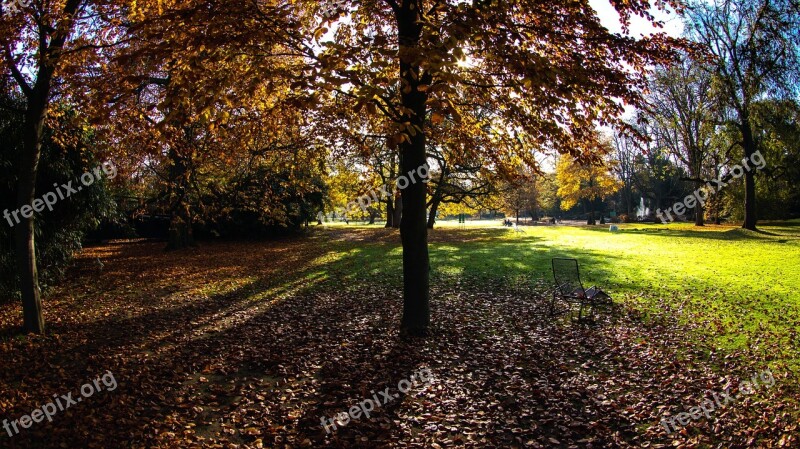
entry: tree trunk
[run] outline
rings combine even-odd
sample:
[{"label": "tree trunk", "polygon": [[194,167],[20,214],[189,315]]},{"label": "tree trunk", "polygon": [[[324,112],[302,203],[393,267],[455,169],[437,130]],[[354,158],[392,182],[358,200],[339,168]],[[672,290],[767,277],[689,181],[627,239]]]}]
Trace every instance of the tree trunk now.
[{"label": "tree trunk", "polygon": [[177,250],[189,247],[194,245],[193,232],[193,222],[187,199],[188,183],[189,185],[188,174],[189,168],[184,158],[178,154],[176,150],[171,150],[169,156],[171,163],[169,170],[171,183],[174,187],[173,194],[173,202],[171,214],[171,219],[169,231],[167,250]]},{"label": "tree trunk", "polygon": [[[29,333],[44,334],[44,321],[41,304],[41,295],[39,285],[35,247],[34,216],[30,214],[29,218],[21,217],[21,221],[14,230],[17,265],[23,309],[23,330]],[[25,118],[23,134],[23,151],[18,182],[18,194],[17,203],[19,207],[31,205],[35,196],[38,167],[41,151],[41,140],[46,108],[46,98],[32,98],[29,103],[29,108]]]},{"label": "tree trunk", "polygon": [[[756,201],[755,178],[755,171],[749,168],[745,173],[745,192],[744,215],[744,222],[742,228],[750,230],[757,231]],[[752,160],[752,156],[756,151],[756,146],[749,121],[749,117],[745,115],[742,121],[742,129],[745,157],[748,161]]]},{"label": "tree trunk", "polygon": [[627,187],[626,210],[626,215],[630,217],[632,213],[632,191],[630,187]]},{"label": "tree trunk", "polygon": [[[695,226],[702,227],[704,226],[704,213],[705,209],[703,205],[703,204],[698,203],[695,208]],[[702,183],[698,183],[698,188],[702,187]]]},{"label": "tree trunk", "polygon": [[395,198],[394,203],[393,218],[392,227],[398,229],[399,229],[401,225],[401,221],[403,214],[403,204],[402,197],[399,193]]},{"label": "tree trunk", "polygon": [[391,228],[395,226],[393,226],[394,220],[394,208],[393,201],[394,201],[393,197],[389,196],[386,201],[387,207],[386,206],[387,219],[386,223],[385,228]]},{"label": "tree trunk", "polygon": [[[430,322],[429,295],[429,259],[427,239],[426,206],[426,185],[418,180],[408,184],[402,191],[402,217],[400,225],[403,250],[404,303],[400,334],[414,336],[428,335]],[[406,175],[410,172],[416,172],[418,168],[426,163],[426,143],[424,125],[426,110],[427,93],[419,90],[420,85],[430,85],[429,75],[421,76],[419,62],[419,44],[422,28],[419,0],[403,0],[397,12],[401,83],[403,87],[401,97],[402,105],[407,112],[402,119],[418,129],[413,134],[407,130],[408,140],[404,140],[401,146],[401,174]]]},{"label": "tree trunk", "polygon": [[168,239],[167,251],[177,250],[190,247],[194,245],[194,243],[191,220],[184,217],[180,214],[174,213],[171,218]]},{"label": "tree trunk", "polygon": [[[53,77],[64,45],[72,29],[72,21],[61,23],[59,28],[50,34],[48,43],[46,38],[40,41],[39,53],[36,63],[39,72],[35,74],[33,86],[28,85],[19,73],[14,77],[26,98],[27,102],[23,132],[23,154],[21,159],[18,183],[18,207],[30,206],[34,200],[44,124],[48,109]],[[35,247],[34,219],[32,214],[29,218],[22,217],[14,232],[17,265],[23,309],[23,329],[27,332],[44,334],[44,321],[42,313]],[[73,17],[82,2],[78,0],[67,0],[63,8],[64,17]],[[44,36],[45,30],[43,22],[39,22],[39,33]]]},{"label": "tree trunk", "polygon": [[441,201],[433,197],[428,218],[427,225],[427,229],[433,229],[436,221],[436,215]]},{"label": "tree trunk", "polygon": [[[433,229],[435,224],[437,212],[443,197],[443,185],[448,175],[447,163],[446,165],[443,158],[439,163],[441,172],[432,195],[429,215],[428,220],[428,229]],[[430,182],[434,182],[432,179]]]}]

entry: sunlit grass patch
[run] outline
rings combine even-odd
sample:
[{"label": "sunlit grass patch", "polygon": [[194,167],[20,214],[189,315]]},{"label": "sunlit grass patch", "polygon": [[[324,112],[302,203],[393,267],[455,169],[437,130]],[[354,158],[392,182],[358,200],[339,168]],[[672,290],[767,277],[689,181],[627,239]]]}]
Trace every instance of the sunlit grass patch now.
[{"label": "sunlit grass patch", "polygon": [[[605,226],[524,226],[524,233],[509,232],[498,220],[463,225],[441,221],[431,233],[430,256],[433,282],[449,282],[460,277],[489,281],[494,279],[551,280],[550,262],[553,257],[573,257],[579,259],[583,279],[587,286],[598,284],[620,300],[635,303],[644,308],[665,304],[678,309],[684,322],[703,326],[706,334],[695,337],[725,351],[757,350],[764,357],[796,364],[798,348],[797,331],[800,327],[800,262],[800,221],[764,224],[759,232],[744,231],[734,226],[707,226],[701,229],[686,223],[664,225],[646,224],[623,224],[619,233],[611,233]],[[373,279],[400,281],[401,257],[399,241],[373,241],[362,243],[334,239],[329,244],[348,254],[334,263],[335,269],[352,282],[368,282]],[[378,228],[368,226],[352,226],[361,234]]]}]

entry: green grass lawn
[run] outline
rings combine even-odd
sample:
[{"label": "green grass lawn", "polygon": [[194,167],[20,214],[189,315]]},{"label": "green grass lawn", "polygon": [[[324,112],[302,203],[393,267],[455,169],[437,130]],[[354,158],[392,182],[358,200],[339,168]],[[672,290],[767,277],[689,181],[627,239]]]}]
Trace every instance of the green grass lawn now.
[{"label": "green grass lawn", "polygon": [[[610,233],[608,227],[530,226],[520,233],[501,227],[498,221],[463,225],[443,221],[432,233],[430,249],[433,280],[441,282],[461,278],[500,278],[527,281],[551,278],[550,261],[552,257],[573,257],[579,259],[585,286],[597,284],[607,290],[616,298],[646,310],[671,306],[681,320],[698,328],[697,338],[725,351],[747,351],[747,356],[773,363],[786,363],[800,373],[798,330],[800,325],[800,221],[763,224],[759,233],[728,226],[710,226],[700,229],[688,224],[653,225],[649,224],[620,225],[621,233]],[[320,262],[320,268],[337,278],[351,277],[355,280],[375,279],[399,285],[401,261],[400,241],[376,227],[350,225],[350,229],[363,230],[364,238],[358,241],[331,239],[327,242],[337,250]],[[339,226],[328,226],[331,236]]]},{"label": "green grass lawn", "polygon": [[[798,296],[795,292],[800,222],[775,224],[756,234],[728,227],[628,225],[614,235],[604,227],[530,226],[519,234],[496,223],[444,224],[430,233],[433,334],[425,341],[400,338],[398,329],[401,313],[401,253],[399,232],[376,226],[322,226],[310,228],[308,235],[261,241],[207,241],[187,250],[164,252],[163,241],[123,240],[87,247],[77,256],[65,279],[45,295],[44,310],[48,333],[43,336],[17,335],[21,309],[18,303],[0,306],[0,407],[7,418],[19,417],[98,372],[113,371],[121,387],[112,397],[82,402],[83,413],[66,413],[52,424],[15,437],[16,447],[119,447],[260,446],[257,441],[308,447],[363,447],[395,441],[428,448],[434,433],[443,446],[506,447],[528,446],[665,447],[794,447],[798,416]],[[550,260],[554,255],[579,258],[587,285],[600,284],[625,306],[587,326],[543,314],[551,285]],[[424,365],[432,369],[435,385],[404,397],[372,420],[360,420],[331,438],[320,428],[320,417],[332,416]],[[696,420],[679,433],[667,437],[659,421],[699,405],[708,391],[742,391],[739,382],[770,367],[775,388],[763,389],[707,419]],[[473,443],[450,443],[463,434]]]}]

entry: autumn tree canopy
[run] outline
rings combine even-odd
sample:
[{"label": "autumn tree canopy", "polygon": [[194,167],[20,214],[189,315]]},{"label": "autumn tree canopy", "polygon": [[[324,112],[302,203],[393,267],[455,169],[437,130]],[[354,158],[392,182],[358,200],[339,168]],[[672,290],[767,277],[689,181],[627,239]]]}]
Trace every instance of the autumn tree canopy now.
[{"label": "autumn tree canopy", "polygon": [[[756,124],[756,104],[765,95],[776,96],[780,98],[797,98],[797,83],[800,78],[800,4],[793,0],[715,0],[710,2],[700,1],[691,1],[688,9],[689,31],[691,37],[701,44],[708,55],[707,64],[703,66],[715,79],[716,99],[725,121],[732,124],[737,135],[734,146],[741,149],[746,158],[751,158],[759,149],[758,128]],[[745,174],[744,229],[755,230],[757,225],[755,171],[749,171]]]},{"label": "autumn tree canopy", "polygon": [[[30,207],[36,196],[36,184],[46,121],[57,123],[60,119],[58,110],[51,108],[51,103],[59,101],[67,103],[84,93],[84,81],[107,60],[107,51],[119,43],[121,20],[125,16],[120,4],[112,1],[62,0],[51,2],[4,3],[0,8],[0,48],[4,78],[2,86],[21,95],[24,103],[21,111],[23,122],[21,128],[23,148],[18,170],[16,193],[18,207]],[[29,332],[44,333],[44,322],[41,309],[41,289],[39,285],[36,255],[34,214],[25,214],[21,223],[14,228],[15,255],[23,305],[24,327]],[[57,136],[63,127],[53,126],[57,139],[67,136]]]},{"label": "autumn tree canopy", "polygon": [[592,164],[584,163],[564,157],[559,160],[556,169],[556,174],[559,185],[558,194],[562,199],[562,208],[569,209],[578,204],[583,204],[589,216],[587,223],[591,225],[595,224],[596,203],[609,197],[621,188],[621,184],[614,176],[611,168],[613,164]]},{"label": "autumn tree canopy", "polygon": [[[314,29],[299,30],[303,40],[294,47],[303,49],[310,67],[295,87],[312,92],[327,91],[350,101],[348,107],[384,117],[392,130],[389,144],[397,147],[401,157],[401,174],[427,162],[430,127],[445,120],[460,124],[477,111],[487,111],[480,125],[472,129],[494,144],[482,147],[481,155],[488,165],[516,158],[536,167],[535,154],[540,151],[563,152],[587,161],[598,161],[596,125],[625,126],[620,117],[625,104],[640,105],[640,92],[648,66],[672,57],[674,43],[661,34],[640,40],[608,32],[587,2],[543,4],[527,0],[462,2],[410,0],[343,2],[335,17],[320,17],[324,3],[298,1],[303,24],[314,24]],[[403,190],[404,303],[403,332],[425,335],[429,325],[428,263],[426,221],[426,189],[421,185],[412,185]],[[649,2],[635,2],[616,6],[626,23],[633,14],[648,17]]]},{"label": "autumn tree canopy", "polygon": [[[332,10],[327,3],[308,0],[247,1],[187,0],[140,1],[101,11],[101,3],[68,0],[62,14],[68,22],[78,9],[124,27],[125,35],[112,47],[90,46],[103,55],[115,55],[110,62],[92,66],[91,79],[114,80],[119,92],[101,97],[99,111],[125,104],[125,112],[114,113],[114,119],[126,116],[144,130],[150,124],[171,141],[154,143],[175,165],[196,151],[225,152],[214,138],[231,120],[250,115],[256,123],[264,117],[253,111],[302,111],[297,127],[322,126],[354,114],[373,117],[385,139],[385,147],[399,155],[399,174],[408,173],[429,162],[429,147],[440,144],[436,129],[452,126],[481,145],[450,146],[455,151],[471,151],[471,157],[500,174],[521,162],[536,170],[538,153],[563,153],[584,162],[598,162],[600,144],[595,129],[598,125],[629,129],[621,117],[626,105],[641,105],[646,74],[654,64],[670,61],[680,43],[660,34],[640,38],[608,31],[588,1],[543,3],[530,0],[484,1],[369,0],[337,2]],[[402,331],[416,335],[428,333],[429,307],[427,232],[427,186],[419,181],[402,188],[402,220],[400,225],[404,252],[404,311]],[[626,29],[633,15],[652,20],[649,1],[614,3]],[[9,21],[2,22],[6,43],[37,34],[33,20],[20,29]],[[246,128],[238,137],[226,136],[248,146],[261,130],[256,126]],[[318,133],[331,152],[341,143],[337,133]],[[61,26],[38,28],[40,35],[67,30]],[[175,198],[184,198],[185,189],[178,184]],[[179,166],[173,175],[185,179],[186,172]],[[318,114],[338,108],[345,113]],[[8,62],[20,59],[7,52]],[[82,32],[81,40],[95,35]],[[186,135],[190,123],[194,134]]]}]

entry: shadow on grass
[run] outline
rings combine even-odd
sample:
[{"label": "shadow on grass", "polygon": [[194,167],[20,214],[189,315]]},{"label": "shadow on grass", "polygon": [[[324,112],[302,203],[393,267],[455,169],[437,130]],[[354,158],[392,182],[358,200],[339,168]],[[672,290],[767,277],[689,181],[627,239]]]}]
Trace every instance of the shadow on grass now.
[{"label": "shadow on grass", "polygon": [[[632,234],[645,235],[655,237],[685,238],[711,240],[733,241],[762,240],[774,240],[768,237],[781,235],[761,230],[757,231],[750,231],[738,228],[730,229],[724,231],[714,230],[693,230],[675,229],[652,227],[654,228],[626,228],[621,231],[626,234]],[[587,228],[589,231],[608,234],[609,230],[591,228]]]},{"label": "shadow on grass", "polygon": [[585,280],[597,281],[614,277],[614,266],[619,257],[605,253],[584,249],[559,248],[545,244],[543,239],[535,236],[521,236],[513,239],[497,240],[488,245],[481,242],[470,242],[457,245],[433,244],[431,250],[431,263],[435,271],[444,275],[457,275],[484,279],[507,278],[526,278],[531,280],[552,279],[552,267],[551,262],[553,258],[574,258],[578,260]]},{"label": "shadow on grass", "polygon": [[[123,245],[95,249],[110,254],[105,260],[111,272],[99,275],[90,269],[93,258],[87,257],[74,270],[76,290],[91,284],[96,301],[85,301],[78,312],[70,299],[47,305],[64,316],[50,322],[48,337],[26,337],[3,346],[0,399],[14,405],[2,412],[13,420],[50,401],[53,395],[77,391],[79,386],[110,369],[119,384],[118,390],[96,395],[54,417],[54,423],[41,423],[2,443],[3,447],[163,446],[201,439],[251,445],[261,438],[270,445],[285,441],[311,441],[314,447],[374,447],[372,441],[411,438],[428,424],[404,415],[419,407],[419,388],[378,409],[372,419],[356,420],[327,437],[320,418],[330,417],[388,387],[393,389],[423,365],[432,366],[447,390],[467,398],[489,391],[498,378],[457,393],[454,378],[463,383],[460,350],[474,351],[473,343],[483,342],[482,357],[469,361],[468,369],[482,371],[503,367],[501,359],[492,362],[493,354],[514,350],[516,318],[508,317],[501,304],[521,304],[512,296],[494,297],[503,285],[497,285],[488,292],[454,288],[439,293],[453,299],[441,310],[435,295],[433,306],[440,329],[434,340],[405,341],[399,338],[396,329],[401,309],[401,293],[390,285],[381,285],[380,276],[394,279],[392,260],[399,258],[393,245],[375,244],[348,248],[348,244],[310,240],[284,242],[271,248],[246,253],[251,244],[211,245],[182,253],[164,253],[149,244]],[[494,276],[509,269],[544,269],[549,256],[573,254],[536,248],[537,238],[527,237],[520,252],[520,240],[502,242],[490,251],[481,248],[480,241],[495,232],[469,233],[475,239],[455,251],[447,249],[447,265],[461,269],[466,277]],[[214,294],[193,296],[188,293],[197,278],[217,282],[236,272],[246,280]],[[555,437],[560,432],[554,422],[537,431]],[[510,417],[500,414],[484,418],[502,427]],[[247,269],[249,264],[275,264],[270,270]],[[539,353],[524,363],[539,363],[551,356]],[[444,249],[434,251],[434,263],[445,260]],[[537,400],[528,398],[517,407],[534,407]],[[318,258],[333,257],[335,261],[320,266]],[[570,409],[571,415],[581,417],[580,407]],[[475,301],[475,293],[492,299]],[[364,434],[372,435],[369,444],[361,439]],[[506,437],[489,436],[504,443]],[[217,280],[212,273],[226,273]],[[462,303],[460,312],[450,309]]]},{"label": "shadow on grass", "polygon": [[[401,311],[400,258],[396,236],[378,231],[376,238],[359,231],[350,239],[326,236],[268,244],[214,244],[181,253],[164,253],[144,244],[95,248],[107,257],[108,272],[99,275],[91,269],[92,252],[81,261],[61,296],[47,306],[63,316],[50,322],[50,335],[6,342],[0,353],[0,403],[14,404],[2,413],[13,420],[50,400],[53,394],[65,394],[107,370],[113,371],[120,388],[89,399],[55,417],[53,423],[42,423],[9,440],[0,434],[0,446],[13,448],[98,447],[170,447],[215,444],[328,447],[382,447],[415,441],[423,445],[425,433],[470,434],[503,448],[529,438],[544,442],[556,440],[591,441],[599,447],[613,447],[612,438],[635,439],[637,423],[610,407],[604,408],[585,380],[593,375],[636,379],[641,373],[625,359],[607,358],[619,344],[600,333],[604,325],[591,329],[561,327],[535,312],[525,292],[509,290],[506,283],[487,281],[512,276],[548,277],[551,257],[577,257],[592,279],[611,276],[616,257],[592,251],[570,251],[544,246],[537,236],[496,239],[504,229],[458,232],[465,241],[457,245],[443,236],[430,246],[435,280],[432,308],[435,333],[429,340],[402,340],[396,334]],[[389,387],[394,393],[398,382],[422,367],[431,367],[437,379],[430,388],[417,388],[375,411],[373,418],[356,420],[327,436],[321,424],[322,417],[331,417]],[[196,290],[201,282],[216,286],[208,295]],[[472,407],[488,400],[492,407]],[[608,416],[613,421],[593,425]],[[664,378],[648,384],[663,385]]]}]

